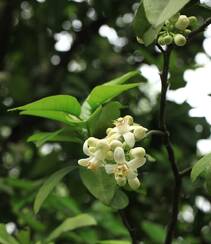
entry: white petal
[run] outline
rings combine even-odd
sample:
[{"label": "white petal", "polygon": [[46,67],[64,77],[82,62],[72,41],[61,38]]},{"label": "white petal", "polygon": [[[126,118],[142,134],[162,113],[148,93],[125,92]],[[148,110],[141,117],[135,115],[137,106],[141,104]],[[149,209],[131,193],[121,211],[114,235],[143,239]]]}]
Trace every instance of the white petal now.
[{"label": "white petal", "polygon": [[82,159],[78,160],[78,164],[82,166],[87,167],[89,164],[90,158],[85,158],[87,159]]},{"label": "white petal", "polygon": [[125,141],[130,147],[131,148],[133,148],[135,144],[135,137],[133,133],[132,132],[128,132],[124,134],[123,133],[123,137]]},{"label": "white petal", "polygon": [[130,179],[136,178],[138,175],[137,171],[136,171],[129,169],[128,172],[127,178]]},{"label": "white petal", "polygon": [[140,182],[138,178],[136,177],[137,178],[129,179],[128,178],[128,183],[130,187],[134,190],[138,189],[140,186]]},{"label": "white petal", "polygon": [[144,165],[146,161],[146,159],[145,158],[139,159],[136,158],[131,160],[127,163],[128,166],[131,170],[135,170],[140,167]]},{"label": "white petal", "polygon": [[116,171],[115,170],[116,165],[114,164],[106,164],[105,166],[105,170],[107,174],[112,174]]},{"label": "white petal", "polygon": [[115,179],[118,185],[120,186],[124,186],[125,185],[127,181],[126,177],[115,177]]},{"label": "white petal", "polygon": [[117,163],[121,164],[125,163],[125,155],[124,151],[122,147],[116,147],[114,151],[114,159]]},{"label": "white petal", "polygon": [[130,155],[135,158],[142,158],[140,159],[144,158],[144,157],[146,153],[144,148],[142,147],[137,147],[130,150]]},{"label": "white petal", "polygon": [[83,145],[83,152],[88,156],[90,156],[90,152],[88,146],[88,140],[86,140]]}]

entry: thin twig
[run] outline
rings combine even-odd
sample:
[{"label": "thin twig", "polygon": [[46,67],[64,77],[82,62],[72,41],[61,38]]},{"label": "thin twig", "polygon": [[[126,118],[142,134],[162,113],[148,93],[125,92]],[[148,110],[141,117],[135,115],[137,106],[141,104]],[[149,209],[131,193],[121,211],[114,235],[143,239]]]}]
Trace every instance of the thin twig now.
[{"label": "thin twig", "polygon": [[139,244],[139,243],[135,227],[133,227],[131,223],[130,224],[129,219],[125,210],[119,210],[119,213],[121,217],[123,223],[127,229],[130,235],[132,243],[130,244]]},{"label": "thin twig", "polygon": [[192,167],[189,167],[181,171],[179,172],[181,173],[179,173],[181,177],[183,177],[189,175],[192,169]]},{"label": "thin twig", "polygon": [[160,128],[163,132],[165,134],[164,139],[164,141],[168,155],[168,157],[174,177],[175,182],[174,183],[174,187],[172,203],[172,208],[171,217],[167,228],[167,232],[165,242],[165,244],[171,244],[172,242],[176,226],[178,213],[179,205],[179,201],[181,186],[181,179],[178,168],[176,162],[174,153],[166,123],[166,95],[168,88],[168,76],[169,68],[170,56],[172,47],[170,45],[164,53],[163,51],[163,69],[161,75],[161,83],[162,87],[161,89],[160,110]]}]

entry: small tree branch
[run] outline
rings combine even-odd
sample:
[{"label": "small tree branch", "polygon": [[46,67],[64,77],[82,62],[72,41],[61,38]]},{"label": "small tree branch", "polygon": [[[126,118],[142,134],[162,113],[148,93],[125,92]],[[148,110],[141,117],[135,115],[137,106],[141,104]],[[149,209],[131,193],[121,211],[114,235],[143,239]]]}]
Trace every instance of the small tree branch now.
[{"label": "small tree branch", "polygon": [[168,155],[168,157],[174,177],[174,187],[172,203],[172,211],[170,220],[167,228],[167,232],[165,242],[165,244],[171,244],[172,242],[176,226],[179,206],[179,201],[181,186],[181,179],[178,168],[177,166],[175,157],[172,144],[171,145],[170,136],[167,128],[166,119],[166,95],[168,88],[168,74],[169,70],[170,56],[172,48],[172,46],[169,46],[163,53],[163,69],[161,75],[160,74],[161,80],[161,85],[162,85],[161,89],[160,110],[160,116],[159,120],[160,124],[160,129],[163,131],[164,135],[164,142]]},{"label": "small tree branch", "polygon": [[183,177],[189,175],[192,169],[192,167],[189,167],[181,171],[180,172],[180,176]]},{"label": "small tree branch", "polygon": [[129,220],[129,216],[128,218],[127,214],[125,210],[119,210],[119,214],[121,218],[123,223],[127,229],[130,235],[132,243],[131,241],[131,244],[139,244],[139,242],[136,231],[135,227],[133,227]]}]

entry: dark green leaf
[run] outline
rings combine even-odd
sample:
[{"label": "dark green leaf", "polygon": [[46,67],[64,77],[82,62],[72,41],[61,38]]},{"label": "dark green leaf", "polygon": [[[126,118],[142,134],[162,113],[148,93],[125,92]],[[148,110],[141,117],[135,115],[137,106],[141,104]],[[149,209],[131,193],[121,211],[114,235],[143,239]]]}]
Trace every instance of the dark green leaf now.
[{"label": "dark green leaf", "polygon": [[78,216],[66,219],[65,221],[52,232],[47,239],[47,242],[49,242],[57,238],[64,233],[68,231],[71,231],[78,228],[95,225],[97,224],[94,218],[91,216],[87,214],[80,214]]},{"label": "dark green leaf", "polygon": [[68,166],[68,167],[62,169],[56,172],[47,179],[39,190],[36,196],[34,204],[34,212],[37,214],[41,206],[47,197],[58,183],[60,182],[62,178],[76,168],[72,166]]},{"label": "dark green leaf", "polygon": [[14,238],[8,234],[4,225],[2,224],[0,224],[0,243],[3,244],[21,244],[14,239],[16,238]]}]

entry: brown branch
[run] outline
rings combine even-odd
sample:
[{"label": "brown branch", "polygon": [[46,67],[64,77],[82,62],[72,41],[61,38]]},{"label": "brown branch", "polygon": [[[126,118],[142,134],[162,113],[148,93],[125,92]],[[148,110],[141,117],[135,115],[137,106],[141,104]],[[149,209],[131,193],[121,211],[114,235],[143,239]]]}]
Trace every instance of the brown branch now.
[{"label": "brown branch", "polygon": [[119,210],[119,214],[121,218],[123,223],[127,229],[130,235],[132,243],[130,244],[139,244],[139,242],[136,231],[135,227],[133,227],[129,220],[129,216],[128,218],[125,208],[124,210]]},{"label": "brown branch", "polygon": [[172,144],[171,145],[170,136],[167,128],[166,119],[166,95],[168,88],[168,77],[169,67],[170,57],[172,46],[169,46],[163,53],[163,69],[161,75],[161,83],[162,87],[161,89],[160,110],[160,129],[163,131],[164,135],[164,142],[168,155],[168,157],[174,177],[174,187],[172,203],[171,217],[167,228],[167,232],[165,242],[165,244],[171,244],[172,242],[176,226],[178,213],[179,205],[179,200],[181,188],[181,179],[178,168],[177,166],[175,157]]}]

